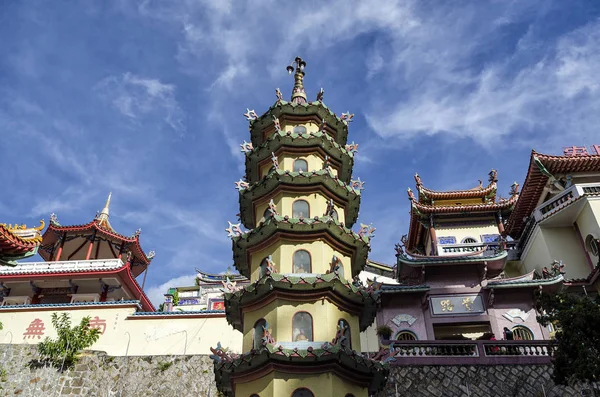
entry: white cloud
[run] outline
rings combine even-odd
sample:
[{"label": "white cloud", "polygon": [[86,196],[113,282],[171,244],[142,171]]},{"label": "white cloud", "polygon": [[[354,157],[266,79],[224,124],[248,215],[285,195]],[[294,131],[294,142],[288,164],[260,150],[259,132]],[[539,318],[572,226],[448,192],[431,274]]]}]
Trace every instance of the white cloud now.
[{"label": "white cloud", "polygon": [[[176,287],[191,286],[195,285],[196,274],[188,274],[172,278],[159,285],[153,285],[145,288],[146,295],[157,309],[159,305],[164,302],[164,296],[168,291],[169,288]],[[150,266],[149,270],[151,273],[152,269]]]},{"label": "white cloud", "polygon": [[179,133],[183,133],[187,130],[184,122],[185,114],[175,98],[175,85],[161,83],[158,79],[144,78],[128,73],[118,76],[109,76],[100,81],[95,88],[101,97],[109,103],[136,125],[141,125],[145,122],[150,121],[158,115],[170,128]]}]

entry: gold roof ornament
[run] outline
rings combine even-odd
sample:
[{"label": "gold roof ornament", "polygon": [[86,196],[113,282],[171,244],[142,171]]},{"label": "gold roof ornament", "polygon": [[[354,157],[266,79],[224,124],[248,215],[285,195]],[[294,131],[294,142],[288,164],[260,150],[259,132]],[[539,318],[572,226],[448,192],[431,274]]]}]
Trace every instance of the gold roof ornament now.
[{"label": "gold roof ornament", "polygon": [[112,193],[113,192],[110,192],[104,207],[101,212],[97,215],[96,220],[98,224],[98,225],[111,231],[115,231],[114,230],[110,224],[108,219],[109,217],[109,209]]},{"label": "gold roof ornament", "polygon": [[295,81],[294,86],[292,93],[291,101],[293,104],[302,105],[307,104],[307,99],[306,94],[303,83],[303,79],[305,74],[304,70],[306,66],[306,62],[300,57],[296,57],[294,61],[289,65],[288,65],[286,69],[290,75],[294,72],[294,77]]}]

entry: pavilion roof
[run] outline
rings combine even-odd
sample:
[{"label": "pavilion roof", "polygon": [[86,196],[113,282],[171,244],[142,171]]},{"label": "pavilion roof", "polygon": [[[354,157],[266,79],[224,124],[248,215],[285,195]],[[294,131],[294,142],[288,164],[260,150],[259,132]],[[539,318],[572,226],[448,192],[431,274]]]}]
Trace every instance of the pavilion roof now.
[{"label": "pavilion roof", "polygon": [[600,172],[600,154],[592,155],[570,156],[559,156],[542,154],[532,150],[530,161],[527,173],[520,197],[511,215],[507,220],[506,225],[506,233],[515,239],[519,239],[526,225],[525,219],[530,216],[537,206],[546,186],[550,179],[555,180],[554,175],[571,173],[592,172]]},{"label": "pavilion roof", "polygon": [[474,199],[479,198],[483,201],[494,201],[496,196],[497,184],[497,174],[495,170],[492,170],[489,174],[489,183],[485,188],[481,179],[479,186],[471,189],[463,190],[437,191],[424,186],[419,175],[415,174],[416,187],[419,195],[419,203],[431,203],[437,200],[464,199]]},{"label": "pavilion roof", "polygon": [[42,219],[40,226],[36,227],[28,228],[24,225],[14,225],[0,224],[0,264],[9,265],[15,265],[14,260],[21,259],[35,254],[42,241],[40,231],[44,228],[45,224]]}]

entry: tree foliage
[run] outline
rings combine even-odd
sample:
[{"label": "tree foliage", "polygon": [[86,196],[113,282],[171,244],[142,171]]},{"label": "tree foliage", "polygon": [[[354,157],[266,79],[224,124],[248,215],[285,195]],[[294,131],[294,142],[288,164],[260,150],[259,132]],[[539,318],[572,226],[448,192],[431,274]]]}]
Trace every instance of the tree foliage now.
[{"label": "tree foliage", "polygon": [[75,364],[81,351],[93,345],[100,338],[100,330],[89,327],[90,316],[84,317],[78,325],[71,327],[71,320],[69,314],[63,312],[60,316],[56,313],[52,313],[52,323],[57,332],[58,336],[55,340],[48,337],[42,342],[38,344],[38,350],[43,362],[46,362],[61,370],[69,367]]},{"label": "tree foliage", "polygon": [[537,316],[538,322],[544,326],[551,323],[558,327],[554,341],[553,377],[555,383],[565,385],[576,381],[591,382],[598,382],[600,378],[600,330],[600,296],[593,299],[583,295],[564,294],[539,294],[536,302],[538,313],[543,313]]}]

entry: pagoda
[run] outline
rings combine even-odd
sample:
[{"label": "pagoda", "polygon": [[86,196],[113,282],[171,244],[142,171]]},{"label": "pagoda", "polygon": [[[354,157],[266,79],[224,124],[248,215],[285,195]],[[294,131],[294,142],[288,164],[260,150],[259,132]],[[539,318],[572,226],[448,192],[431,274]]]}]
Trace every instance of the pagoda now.
[{"label": "pagoda", "polygon": [[305,63],[299,56],[287,71],[294,74],[295,82],[290,103],[285,101],[277,88],[277,102],[261,117],[251,109],[245,114],[250,124],[251,142],[241,144],[246,157],[246,176],[236,183],[239,194],[241,224],[230,224],[227,230],[233,241],[233,260],[238,272],[250,280],[249,286],[227,286],[224,296],[227,321],[243,334],[243,355],[232,354],[223,345],[211,350],[218,389],[226,396],[277,396],[310,397],[318,396],[365,397],[381,389],[385,384],[388,372],[387,365],[361,355],[360,333],[373,323],[380,297],[376,282],[364,287],[357,275],[365,267],[374,228],[363,224],[357,234],[349,228],[356,222],[363,182],[351,178],[354,154],[357,150],[357,144],[347,144],[348,125],[354,116],[350,112],[338,117],[324,105],[322,88],[314,102],[308,102],[303,83]]},{"label": "pagoda", "polygon": [[512,329],[515,339],[546,339],[549,332],[537,323],[533,298],[536,290],[557,291],[564,278],[558,273],[544,279],[533,272],[523,274],[509,271],[509,260],[516,260],[513,242],[508,242],[503,239],[505,220],[510,216],[519,198],[518,183],[514,183],[507,198],[497,197],[497,172],[493,169],[489,174],[489,182],[486,187],[481,180],[476,188],[462,190],[440,191],[425,187],[419,175],[415,175],[417,195],[409,188],[408,192],[411,208],[409,234],[402,237],[402,243],[397,245],[397,283],[385,283],[382,287],[382,309],[377,318],[378,324],[385,324],[391,327],[391,340],[437,340],[502,339],[504,328]]},{"label": "pagoda", "polygon": [[[30,256],[37,250],[44,262],[14,263],[14,267],[0,268],[0,286],[3,292],[2,306],[37,305],[79,303],[98,303],[119,301],[139,300],[142,311],[154,311],[154,307],[135,278],[146,272],[154,255],[152,251],[145,255],[139,243],[140,229],[131,236],[125,236],[116,232],[109,222],[109,210],[111,195],[109,194],[106,204],[93,220],[86,224],[65,226],[60,224],[56,215],[51,214],[49,226],[40,237],[39,232],[43,226],[33,229],[19,228],[11,231],[13,238],[8,239],[3,236],[0,245],[2,254],[6,253],[12,256],[2,258],[3,262],[18,255],[22,257]],[[6,226],[0,225],[0,233],[5,233]],[[7,251],[7,246],[13,247]]]}]

